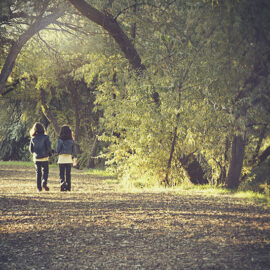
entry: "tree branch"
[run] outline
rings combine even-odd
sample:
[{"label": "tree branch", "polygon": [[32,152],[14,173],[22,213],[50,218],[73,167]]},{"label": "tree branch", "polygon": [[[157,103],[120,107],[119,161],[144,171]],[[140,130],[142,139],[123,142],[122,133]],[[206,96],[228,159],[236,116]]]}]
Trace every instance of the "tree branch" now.
[{"label": "tree branch", "polygon": [[104,29],[109,32],[109,33],[114,39],[124,54],[126,58],[134,69],[139,70],[145,70],[145,66],[141,62],[141,60],[135,48],[131,41],[123,31],[111,14],[107,13],[105,14],[101,12],[85,2],[84,0],[68,0],[77,10],[81,12],[81,14],[102,27]]},{"label": "tree branch", "polygon": [[115,17],[114,15],[114,19],[117,20],[117,18],[121,15],[126,11],[130,9],[134,9],[136,7],[146,5],[153,7],[158,8],[158,6],[152,5],[148,3],[136,3],[134,4],[129,6],[119,11]]},{"label": "tree branch", "polygon": [[40,40],[44,43],[47,48],[57,54],[59,53],[59,52],[50,46],[40,35],[40,33],[38,33],[38,36]]},{"label": "tree branch", "polygon": [[31,39],[34,35],[47,26],[58,19],[58,18],[64,14],[63,10],[57,9],[56,9],[54,13],[42,18],[37,19],[23,34],[19,36],[18,40],[12,46],[6,59],[0,75],[0,94],[2,93],[6,83],[7,79],[12,71],[14,65],[18,55],[23,47],[29,39]]},{"label": "tree branch", "polygon": [[[115,20],[126,11],[130,9],[134,9],[134,7],[143,6],[147,5],[148,6],[156,8],[160,8],[161,6],[162,5],[156,6],[156,5],[144,2],[140,3],[136,3],[125,8],[119,11],[115,17],[114,15],[114,18]],[[172,1],[168,3],[164,3],[167,4],[167,7],[174,3],[175,2],[177,1],[175,0]]]}]

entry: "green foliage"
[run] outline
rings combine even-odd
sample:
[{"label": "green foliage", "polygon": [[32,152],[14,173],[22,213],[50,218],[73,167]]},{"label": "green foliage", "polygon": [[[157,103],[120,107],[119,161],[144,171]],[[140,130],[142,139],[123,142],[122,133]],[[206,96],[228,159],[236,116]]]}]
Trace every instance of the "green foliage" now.
[{"label": "green foliage", "polygon": [[[195,61],[196,50],[191,48],[188,42],[177,43],[184,29],[173,29],[172,22],[156,21],[154,16],[154,34],[147,52],[153,58],[148,60],[148,71],[143,75],[132,74],[119,66],[119,61],[113,65],[115,70],[122,70],[120,79],[117,72],[117,81],[107,81],[100,86],[97,103],[101,104],[104,111],[104,122],[106,133],[101,138],[110,143],[109,164],[117,164],[117,171],[128,181],[134,181],[138,179],[145,182],[160,182],[165,176],[175,127],[178,127],[177,151],[179,156],[196,150],[199,144],[195,139],[197,135],[188,124],[190,117],[194,118],[191,109],[197,108],[194,103],[190,104],[192,94],[188,91],[192,87],[190,79],[187,75],[190,71],[190,63]],[[183,178],[183,172],[178,160],[175,158],[171,177],[176,182]],[[169,11],[176,17],[182,18],[185,28],[189,28],[191,15],[182,17],[183,13],[179,9],[177,14],[173,11]],[[151,98],[154,92],[158,93],[160,98],[160,107],[156,106]],[[179,57],[183,61],[176,61]],[[167,34],[170,29],[171,36]],[[155,66],[158,61],[160,66]],[[108,63],[103,70],[108,68]],[[169,58],[172,53],[173,57]]]},{"label": "green foliage", "polygon": [[33,167],[33,162],[27,161],[1,161],[0,159],[0,165],[6,165],[17,166],[32,167]]},{"label": "green foliage", "polygon": [[[134,44],[146,68],[144,72],[132,71],[126,59],[109,35],[88,20],[78,16],[71,10],[56,24],[44,30],[27,43],[19,57],[12,75],[9,79],[8,86],[13,85],[17,78],[20,82],[8,96],[19,103],[22,109],[17,117],[28,121],[14,121],[9,131],[6,123],[1,125],[1,133],[11,141],[22,144],[19,134],[23,134],[22,139],[28,136],[28,130],[34,121],[44,119],[45,109],[49,110],[55,118],[58,125],[69,124],[76,133],[76,139],[81,151],[79,160],[82,166],[88,166],[94,160],[95,165],[100,165],[105,158],[107,162],[130,186],[147,187],[159,184],[168,173],[171,185],[187,183],[188,179],[180,159],[192,153],[203,168],[210,183],[214,185],[224,182],[230,161],[230,147],[233,136],[242,134],[246,141],[246,155],[244,163],[243,174],[252,173],[248,181],[265,184],[265,178],[270,164],[264,164],[265,168],[256,170],[250,164],[258,145],[259,137],[263,128],[269,124],[269,107],[269,39],[266,34],[269,28],[269,4],[267,0],[253,1],[200,1],[137,1],[136,12],[133,1],[115,1],[91,1],[93,5],[100,10],[112,14],[127,35],[133,38],[132,31],[136,22],[136,32]],[[30,1],[3,1],[7,5],[12,4],[16,9],[28,13],[38,14],[40,7],[44,2]],[[24,31],[24,25],[15,20],[13,25],[1,24],[1,42],[8,38],[15,40],[20,31]],[[257,156],[262,152],[263,145],[269,138],[269,128],[267,128]],[[50,123],[49,130],[54,142],[58,138]],[[11,100],[2,100],[4,106],[10,106]],[[6,54],[10,45],[6,43],[5,48],[0,49]],[[100,142],[94,152],[94,145],[98,136]],[[173,148],[171,165],[167,165]],[[43,90],[45,94],[45,100],[41,100]],[[4,56],[0,56],[0,63],[3,63]],[[173,138],[176,133],[176,140],[173,146]],[[158,96],[158,103],[152,98]],[[2,153],[15,151],[8,149]]]},{"label": "green foliage", "polygon": [[[0,103],[2,113],[0,117],[1,126],[0,127],[0,159],[5,161],[10,160],[29,160],[29,150],[28,152],[29,139],[27,127],[27,123],[21,120],[21,108],[19,103],[10,103],[8,106],[2,102]],[[3,108],[4,105],[5,111]]]},{"label": "green foliage", "polygon": [[252,168],[251,172],[248,172],[244,180],[241,184],[239,188],[239,189],[244,191],[251,190],[255,192],[260,192],[265,194],[269,196],[270,180],[270,159],[268,158],[261,164]]},{"label": "green foliage", "polygon": [[[268,112],[264,110],[258,111],[252,100],[255,93],[262,91],[267,83],[267,78],[260,78],[262,84],[251,90],[242,88],[252,75],[254,64],[263,54],[255,54],[255,48],[262,45],[251,46],[244,38],[247,34],[252,41],[254,38],[253,26],[245,19],[247,3],[234,3],[230,1],[210,7],[196,1],[180,7],[176,4],[166,11],[159,9],[147,16],[142,12],[138,15],[148,27],[138,24],[138,33],[143,34],[144,39],[138,38],[138,50],[144,49],[142,54],[148,70],[143,76],[133,75],[127,70],[110,60],[103,67],[98,64],[99,76],[107,77],[99,88],[97,103],[102,105],[104,112],[104,126],[106,131],[101,138],[110,143],[108,156],[110,164],[114,165],[125,180],[130,182],[139,181],[139,185],[147,185],[148,181],[159,182],[163,179],[166,172],[173,136],[173,131],[177,127],[177,139],[170,177],[176,183],[183,181],[184,177],[182,168],[179,160],[183,155],[196,152],[197,158],[203,160],[202,164],[208,171],[208,177],[212,183],[217,184],[221,169],[229,165],[228,152],[228,145],[233,134],[245,133],[249,138],[250,134],[247,127],[250,123],[255,124],[268,117]],[[158,92],[160,100],[160,107],[156,107],[151,98],[152,92]],[[121,70],[121,77],[117,74],[117,81],[113,81],[111,70]],[[249,105],[248,111],[244,115],[241,111]],[[239,100],[238,96],[245,92],[244,97]],[[158,16],[162,11],[166,16]],[[148,30],[152,32],[151,36],[147,35]],[[264,100],[257,100],[258,105]],[[88,78],[93,79],[93,73]],[[245,51],[244,56],[240,51]],[[96,60],[92,65],[96,65]]]}]

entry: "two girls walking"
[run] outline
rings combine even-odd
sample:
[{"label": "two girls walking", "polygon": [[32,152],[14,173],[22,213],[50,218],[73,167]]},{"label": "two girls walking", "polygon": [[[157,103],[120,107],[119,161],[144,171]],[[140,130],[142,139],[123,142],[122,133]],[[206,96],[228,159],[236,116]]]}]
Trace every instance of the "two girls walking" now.
[{"label": "two girls walking", "polygon": [[[30,131],[31,139],[29,147],[29,151],[33,154],[33,160],[35,165],[36,173],[37,188],[38,192],[41,192],[43,188],[45,191],[49,191],[49,187],[47,185],[49,170],[49,157],[54,152],[51,147],[51,143],[48,135],[45,134],[45,129],[41,123],[35,123]],[[56,152],[59,156],[58,157],[59,170],[60,180],[60,191],[71,191],[71,168],[73,163],[73,159],[76,159],[75,143],[72,137],[72,130],[66,125],[61,127],[59,139],[57,143]]]}]

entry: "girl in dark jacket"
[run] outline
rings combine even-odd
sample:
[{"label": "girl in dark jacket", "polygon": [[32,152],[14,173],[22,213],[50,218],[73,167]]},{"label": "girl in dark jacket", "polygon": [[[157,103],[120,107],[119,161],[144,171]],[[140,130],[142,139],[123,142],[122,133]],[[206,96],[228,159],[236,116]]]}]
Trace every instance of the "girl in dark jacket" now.
[{"label": "girl in dark jacket", "polygon": [[37,122],[33,126],[30,132],[31,138],[29,146],[29,150],[33,155],[33,160],[35,165],[36,173],[37,188],[38,192],[42,191],[42,187],[47,191],[49,191],[49,187],[47,185],[48,176],[49,170],[49,166],[48,161],[52,151],[49,136],[45,135],[45,130],[42,124]]},{"label": "girl in dark jacket", "polygon": [[60,190],[63,191],[71,191],[71,169],[73,162],[74,164],[73,159],[75,159],[76,158],[75,143],[72,136],[72,132],[68,125],[67,127],[67,125],[61,127],[60,134],[57,145],[56,150],[56,151],[59,155],[58,160],[60,176]]}]

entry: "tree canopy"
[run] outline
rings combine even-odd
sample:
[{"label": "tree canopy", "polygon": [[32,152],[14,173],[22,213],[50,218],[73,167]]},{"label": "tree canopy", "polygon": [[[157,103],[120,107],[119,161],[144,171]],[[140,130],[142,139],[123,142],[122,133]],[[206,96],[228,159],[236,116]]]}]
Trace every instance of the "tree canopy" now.
[{"label": "tree canopy", "polygon": [[[104,161],[128,183],[141,186],[156,184],[174,185],[188,180],[195,184],[221,184],[231,188],[258,186],[270,184],[267,175],[269,168],[269,108],[270,20],[269,16],[270,4],[268,0],[214,1],[192,0],[125,1],[119,0],[95,1],[75,0],[63,1],[5,0],[0,3],[0,65],[1,69],[0,80],[1,124],[0,130],[2,159],[17,159],[28,158],[25,149],[28,130],[34,121],[43,121],[53,139],[58,135],[60,125],[69,124],[73,128],[82,166],[93,167]],[[15,132],[19,138],[14,140]]]}]

